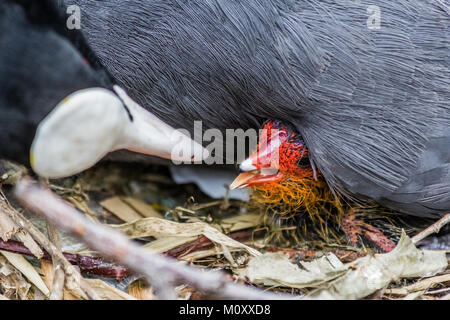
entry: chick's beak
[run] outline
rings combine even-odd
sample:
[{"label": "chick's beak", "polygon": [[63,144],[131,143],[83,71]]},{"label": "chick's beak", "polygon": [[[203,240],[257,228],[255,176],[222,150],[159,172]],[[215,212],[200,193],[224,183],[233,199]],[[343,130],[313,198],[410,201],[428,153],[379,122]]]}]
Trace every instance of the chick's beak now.
[{"label": "chick's beak", "polygon": [[241,173],[233,182],[230,186],[230,190],[241,188],[260,185],[264,185],[278,182],[283,178],[283,174],[279,170],[279,149],[282,141],[277,133],[272,133],[270,137],[262,136],[265,139],[259,139],[262,141],[258,146],[258,150],[243,162],[241,163],[240,168]]},{"label": "chick's beak", "polygon": [[230,186],[231,190],[235,189],[267,184],[272,183],[277,183],[283,178],[283,174],[280,172],[273,172],[271,173],[267,172],[254,171],[250,172],[244,172],[239,175],[233,182]]}]

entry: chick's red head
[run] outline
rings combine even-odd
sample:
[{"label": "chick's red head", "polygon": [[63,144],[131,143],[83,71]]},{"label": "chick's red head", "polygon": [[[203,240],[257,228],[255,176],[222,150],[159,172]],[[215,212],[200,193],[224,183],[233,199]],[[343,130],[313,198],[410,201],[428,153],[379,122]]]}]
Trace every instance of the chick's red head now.
[{"label": "chick's red head", "polygon": [[254,187],[259,188],[279,185],[287,180],[296,179],[309,178],[313,176],[313,170],[310,164],[308,156],[308,150],[301,135],[295,132],[287,126],[278,121],[267,121],[261,131],[256,151],[239,166],[242,172],[236,179],[231,186],[232,189],[246,187]]}]

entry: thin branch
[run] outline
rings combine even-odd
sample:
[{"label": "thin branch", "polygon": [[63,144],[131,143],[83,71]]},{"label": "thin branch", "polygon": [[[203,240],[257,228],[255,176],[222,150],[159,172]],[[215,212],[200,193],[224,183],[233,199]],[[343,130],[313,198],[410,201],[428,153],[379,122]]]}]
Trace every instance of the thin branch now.
[{"label": "thin branch", "polygon": [[435,233],[439,233],[442,227],[449,223],[450,223],[450,214],[446,214],[446,215],[429,227],[422,231],[416,235],[411,239],[414,244],[416,244],[430,235]]},{"label": "thin branch", "polygon": [[[211,240],[204,236],[200,237],[200,238],[190,242],[183,244],[168,251],[164,253],[170,257],[177,258],[192,252],[209,249],[215,247],[215,244]],[[246,230],[242,231],[238,231],[233,233],[227,234],[230,238],[237,241],[242,242],[246,241],[250,239],[257,239],[263,237],[266,232],[265,230],[258,231],[254,232],[253,230]]]},{"label": "thin branch", "polygon": [[188,284],[214,297],[228,299],[279,299],[294,298],[290,296],[271,293],[250,287],[236,284],[227,280],[224,274],[218,272],[202,271],[179,263],[174,259],[146,250],[130,240],[123,234],[106,226],[90,221],[77,210],[48,189],[43,188],[29,178],[24,178],[16,185],[15,194],[22,204],[30,210],[43,216],[63,230],[79,238],[92,249],[128,267],[137,273],[145,276],[154,287],[159,297],[163,299],[175,299],[173,287],[178,284]]},{"label": "thin branch", "polygon": [[54,269],[53,280],[51,288],[50,300],[63,300],[64,296],[64,292],[65,274],[61,264],[54,264]]},{"label": "thin branch", "polygon": [[[53,280],[51,288],[50,300],[63,300],[64,292],[65,273],[64,272],[63,266],[57,258],[56,259],[52,259],[53,263]],[[47,222],[47,230],[50,241],[55,245],[57,249],[61,252],[60,240],[60,236],[58,230],[51,224]]]},{"label": "thin branch", "polygon": [[[83,274],[95,275],[107,278],[114,278],[119,281],[122,278],[129,275],[128,270],[124,267],[99,257],[84,256],[76,254],[62,252],[63,256],[73,265],[77,266]],[[29,256],[33,256],[32,252],[21,243],[16,241],[11,240],[6,242],[0,240],[0,249],[11,252]],[[45,250],[42,259],[51,260],[51,256]]]}]

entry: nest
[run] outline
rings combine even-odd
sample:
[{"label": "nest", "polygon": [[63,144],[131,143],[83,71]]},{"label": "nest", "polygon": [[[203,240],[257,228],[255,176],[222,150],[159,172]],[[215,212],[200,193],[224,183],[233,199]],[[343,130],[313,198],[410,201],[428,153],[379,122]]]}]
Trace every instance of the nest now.
[{"label": "nest", "polygon": [[[76,177],[50,182],[48,187],[92,220],[120,231],[142,246],[187,262],[199,268],[221,269],[242,284],[248,283],[277,292],[288,292],[303,296],[326,298],[366,298],[378,292],[373,298],[400,299],[415,294],[414,298],[433,299],[447,297],[450,281],[445,255],[438,251],[424,263],[415,258],[422,254],[399,228],[401,221],[395,214],[387,215],[375,207],[361,207],[358,213],[375,224],[380,220],[390,225],[389,231],[401,236],[401,247],[396,254],[380,255],[376,259],[388,259],[405,270],[414,270],[415,277],[396,270],[389,270],[385,288],[369,288],[363,283],[355,297],[347,295],[345,287],[346,279],[355,276],[354,271],[372,267],[373,260],[363,260],[377,251],[369,247],[350,245],[339,227],[347,205],[336,199],[321,182],[311,181],[309,188],[316,188],[315,192],[294,188],[298,181],[291,180],[283,186],[284,190],[267,189],[254,192],[250,204],[228,199],[215,200],[208,198],[194,185],[175,185],[166,167],[104,163]],[[11,220],[7,233],[5,221],[23,209],[12,201],[12,187],[2,186],[4,196],[0,209],[0,223],[2,254],[0,258],[0,298],[17,299],[48,299],[58,289],[54,264],[58,262],[50,255],[39,255],[40,245],[35,243],[35,232],[40,232],[65,255],[70,262],[78,265],[85,280],[96,296],[105,299],[155,299],[154,288],[146,281],[118,263],[105,260],[99,252],[93,252],[81,242],[60,231],[60,238],[54,236],[55,230],[47,232],[48,226],[44,220],[27,213],[25,217],[37,230],[19,227]],[[201,292],[186,283],[175,288],[179,299],[197,299],[208,298]],[[88,299],[75,288],[64,286],[60,299]],[[270,267],[262,270],[260,266],[271,266],[278,274],[271,274]],[[427,278],[421,278],[421,273],[427,274]],[[99,271],[98,265],[105,267]]]}]

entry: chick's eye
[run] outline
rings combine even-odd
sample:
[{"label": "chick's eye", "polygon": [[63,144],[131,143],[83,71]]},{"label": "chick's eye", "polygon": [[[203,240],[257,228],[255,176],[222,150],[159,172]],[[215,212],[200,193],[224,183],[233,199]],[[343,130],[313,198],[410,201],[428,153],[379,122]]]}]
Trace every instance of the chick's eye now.
[{"label": "chick's eye", "polygon": [[311,165],[310,161],[308,157],[302,157],[297,161],[296,165],[301,168],[307,168],[311,167]]}]

